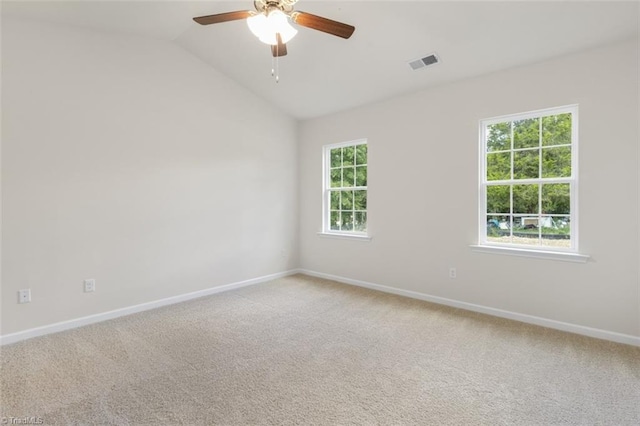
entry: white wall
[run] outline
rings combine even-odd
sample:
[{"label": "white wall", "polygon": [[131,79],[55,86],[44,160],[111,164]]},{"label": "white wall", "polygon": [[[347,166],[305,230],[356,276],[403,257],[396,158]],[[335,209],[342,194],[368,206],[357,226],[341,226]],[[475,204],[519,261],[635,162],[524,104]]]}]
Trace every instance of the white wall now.
[{"label": "white wall", "polygon": [[[2,335],[13,332],[284,271],[297,266],[296,122],[171,43],[51,25],[2,19],[2,254]],[[30,304],[17,305],[17,289],[31,288],[33,300]],[[97,279],[97,292],[84,294],[81,287],[85,278]]]},{"label": "white wall", "polygon": [[[302,123],[300,129],[300,263],[304,269],[578,325],[636,336],[640,335],[638,259],[638,47],[636,40],[564,58],[496,73]],[[478,121],[483,118],[579,103],[579,179],[580,251],[593,257],[587,265],[471,252],[469,245],[477,243],[478,169]],[[317,236],[321,226],[322,145],[351,140],[369,138],[369,223],[372,242],[346,241]],[[457,280],[448,279],[448,267],[457,266]]]},{"label": "white wall", "polygon": [[[640,336],[638,221],[638,44],[630,42],[540,64],[504,71],[302,123],[296,136],[296,122],[171,43],[2,18],[2,335],[295,268],[307,269],[481,305],[632,335]],[[572,103],[580,104],[580,250],[593,258],[587,265],[474,253],[467,247],[477,239],[478,119]],[[366,243],[317,237],[321,224],[321,145],[367,137],[370,149],[370,225],[373,241]],[[33,303],[18,306],[16,292],[22,288],[32,288]],[[96,278],[97,292],[82,293],[82,279]],[[455,282],[447,277],[450,265],[459,268]],[[607,222],[612,204],[618,209],[613,225]],[[300,262],[297,257],[298,208],[300,220]]]}]

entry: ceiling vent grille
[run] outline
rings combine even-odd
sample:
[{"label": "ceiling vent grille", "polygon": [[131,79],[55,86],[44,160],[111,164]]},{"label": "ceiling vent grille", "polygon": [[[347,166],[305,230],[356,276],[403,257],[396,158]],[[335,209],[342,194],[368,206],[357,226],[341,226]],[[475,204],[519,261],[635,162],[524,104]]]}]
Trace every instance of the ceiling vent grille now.
[{"label": "ceiling vent grille", "polygon": [[432,65],[439,63],[439,58],[434,54],[430,54],[430,55],[414,60],[407,62],[413,71]]}]

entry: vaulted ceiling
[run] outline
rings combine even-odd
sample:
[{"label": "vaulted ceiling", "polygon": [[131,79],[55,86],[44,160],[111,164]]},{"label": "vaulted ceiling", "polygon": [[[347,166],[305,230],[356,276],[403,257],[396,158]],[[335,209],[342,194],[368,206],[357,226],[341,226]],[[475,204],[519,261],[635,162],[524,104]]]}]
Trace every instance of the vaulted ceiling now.
[{"label": "vaulted ceiling", "polygon": [[[347,40],[299,27],[299,33],[288,45],[289,54],[279,60],[280,83],[271,78],[272,59],[269,47],[259,42],[242,21],[203,26],[194,23],[191,17],[240,10],[253,10],[252,0],[237,1],[88,1],[2,2],[2,16],[32,19],[111,32],[135,34],[174,42],[255,93],[296,118],[303,119],[327,114],[426,88],[498,70],[536,62],[638,36],[639,3],[634,1],[623,2],[603,1],[468,1],[369,1],[301,0],[295,5],[296,9],[354,25],[357,29],[351,39]],[[442,62],[413,72],[406,62],[436,52]]]}]

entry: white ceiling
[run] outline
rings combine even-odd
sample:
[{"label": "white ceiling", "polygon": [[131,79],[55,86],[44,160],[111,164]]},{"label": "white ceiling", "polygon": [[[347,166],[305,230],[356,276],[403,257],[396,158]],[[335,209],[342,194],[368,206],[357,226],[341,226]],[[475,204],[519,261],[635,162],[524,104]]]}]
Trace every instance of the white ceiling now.
[{"label": "white ceiling", "polygon": [[[269,46],[259,43],[242,20],[203,27],[192,21],[191,17],[254,8],[251,0],[233,1],[90,1],[2,2],[2,15],[73,25],[108,32],[130,33],[172,41],[294,117],[303,119],[327,114],[421,89],[502,69],[535,62],[638,36],[639,5],[637,1],[618,2],[570,1],[407,1],[300,0],[294,8],[354,25],[357,29],[351,39],[346,40],[305,28],[299,28],[299,33],[288,45],[289,55],[280,59],[280,81],[277,85],[270,74],[272,62]],[[434,52],[438,54],[442,63],[413,72],[406,62]]]}]

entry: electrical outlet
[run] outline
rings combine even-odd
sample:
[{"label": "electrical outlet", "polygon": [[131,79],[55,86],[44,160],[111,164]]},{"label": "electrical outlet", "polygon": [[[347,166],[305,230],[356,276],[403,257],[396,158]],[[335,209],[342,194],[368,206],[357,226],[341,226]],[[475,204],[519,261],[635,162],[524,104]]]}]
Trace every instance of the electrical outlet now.
[{"label": "electrical outlet", "polygon": [[24,289],[18,291],[18,303],[22,304],[31,302],[31,293],[30,289]]},{"label": "electrical outlet", "polygon": [[94,292],[95,290],[95,279],[88,279],[84,280],[84,292]]},{"label": "electrical outlet", "polygon": [[457,277],[457,273],[456,268],[452,267],[449,270],[449,278],[451,279],[455,279]]}]

